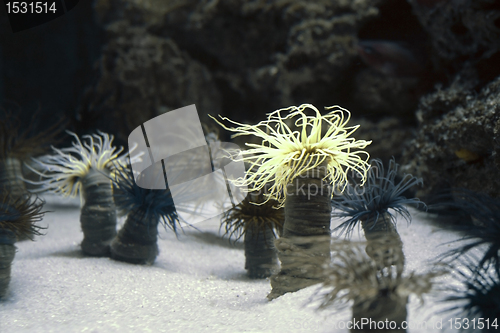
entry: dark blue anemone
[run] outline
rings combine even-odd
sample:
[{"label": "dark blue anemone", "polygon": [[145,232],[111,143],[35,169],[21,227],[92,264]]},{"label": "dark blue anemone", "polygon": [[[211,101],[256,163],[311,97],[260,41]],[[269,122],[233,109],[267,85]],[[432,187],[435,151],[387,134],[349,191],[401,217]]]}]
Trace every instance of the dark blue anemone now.
[{"label": "dark blue anemone", "polygon": [[380,159],[374,159],[370,161],[372,165],[368,172],[366,181],[364,186],[348,184],[341,195],[336,197],[332,201],[332,206],[334,210],[333,217],[349,218],[333,231],[341,230],[342,233],[346,232],[350,234],[359,221],[375,216],[375,222],[372,226],[373,229],[381,214],[389,213],[392,220],[396,216],[388,211],[392,210],[397,214],[399,214],[409,222],[411,221],[411,216],[405,205],[414,204],[416,205],[423,204],[419,199],[415,198],[408,199],[403,195],[407,190],[416,185],[423,185],[422,179],[406,174],[399,181],[397,172],[399,165],[392,159],[386,172]]},{"label": "dark blue anemone", "polygon": [[171,193],[168,187],[165,189],[147,189],[139,187],[135,182],[132,170],[130,166],[127,168],[118,168],[113,181],[113,188],[115,204],[120,212],[126,214],[132,211],[141,221],[161,221],[165,227],[169,227],[175,232],[177,232],[177,226],[179,219]]},{"label": "dark blue anemone", "polygon": [[42,211],[45,202],[35,195],[27,193],[19,197],[12,197],[6,190],[0,190],[0,232],[9,232],[13,234],[19,239],[24,239],[28,238],[32,239],[34,235],[41,235],[40,230],[45,229],[35,223],[42,221],[45,212]]},{"label": "dark blue anemone", "polygon": [[494,266],[495,270],[500,271],[500,200],[491,197],[485,194],[476,193],[465,189],[455,189],[451,191],[454,200],[452,205],[472,218],[472,223],[468,224],[456,224],[452,229],[460,232],[466,235],[458,241],[468,241],[464,244],[445,253],[443,257],[449,257],[456,258],[464,254],[477,247],[482,247],[481,251],[484,253],[478,262],[477,269],[486,268],[487,270],[490,266]]},{"label": "dark blue anemone", "polygon": [[[500,324],[497,319],[500,318],[500,271],[497,269],[477,269],[477,260],[466,257],[462,257],[456,263],[452,275],[454,279],[462,283],[463,287],[458,290],[453,290],[453,295],[445,298],[444,302],[452,302],[457,304],[442,311],[453,313],[454,317],[469,318],[469,328],[466,332],[496,332]],[[478,318],[482,318],[483,325],[479,324]],[[475,319],[475,325],[470,321]]]}]

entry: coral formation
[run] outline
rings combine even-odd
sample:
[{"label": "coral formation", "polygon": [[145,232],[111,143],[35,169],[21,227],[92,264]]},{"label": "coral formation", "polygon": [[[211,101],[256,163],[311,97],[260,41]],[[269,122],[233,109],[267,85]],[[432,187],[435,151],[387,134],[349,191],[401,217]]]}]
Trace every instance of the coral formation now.
[{"label": "coral formation", "polygon": [[[122,116],[131,120],[130,129],[141,124],[142,119],[133,119],[138,106],[148,119],[162,112],[193,103],[197,103],[203,122],[208,113],[220,113],[239,121],[255,121],[263,117],[265,109],[276,109],[283,105],[297,105],[306,102],[330,104],[332,99],[341,100],[345,95],[345,81],[351,81],[351,69],[358,60],[357,33],[365,21],[377,15],[376,1],[361,0],[354,2],[347,1],[333,2],[324,0],[311,3],[307,1],[281,1],[275,2],[259,1],[243,2],[231,0],[194,2],[182,0],[170,1],[98,0],[95,6],[100,22],[106,30],[106,44],[96,72],[96,85],[86,95],[84,105],[79,112],[81,116],[97,126],[109,119],[114,119],[115,123],[123,123]],[[91,114],[101,118],[94,121]]]},{"label": "coral formation", "polygon": [[389,163],[392,157],[399,161],[407,141],[411,140],[415,134],[415,129],[402,121],[399,117],[389,117],[380,119],[376,122],[356,117],[352,121],[360,125],[360,126],[356,133],[357,139],[373,141],[370,145],[365,148],[372,158],[382,159],[383,163]]}]

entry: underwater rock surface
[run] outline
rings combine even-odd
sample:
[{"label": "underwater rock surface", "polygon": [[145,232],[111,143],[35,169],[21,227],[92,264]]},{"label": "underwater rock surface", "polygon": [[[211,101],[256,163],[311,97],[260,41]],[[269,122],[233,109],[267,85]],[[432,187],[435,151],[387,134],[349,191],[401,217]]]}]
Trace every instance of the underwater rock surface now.
[{"label": "underwater rock surface", "polygon": [[455,77],[454,81],[448,88],[439,88],[434,92],[421,99],[417,115],[420,123],[416,138],[410,142],[404,156],[407,164],[405,171],[409,172],[424,179],[424,187],[419,190],[419,195],[424,195],[451,187],[463,187],[477,192],[486,193],[494,197],[500,197],[500,180],[498,176],[500,171],[500,102],[500,76],[477,92],[473,88],[474,77],[464,71]]},{"label": "underwater rock surface", "polygon": [[[12,101],[20,105],[24,115],[32,111],[34,103],[39,103],[44,126],[65,115],[70,130],[82,134],[100,130],[114,134],[118,145],[125,145],[130,131],[149,119],[168,111],[195,103],[203,123],[213,124],[207,115],[221,114],[237,121],[254,123],[264,119],[266,113],[288,106],[309,103],[322,107],[337,104],[353,112],[351,123],[362,124],[356,134],[362,139],[373,141],[368,150],[372,157],[387,161],[393,156],[398,160],[403,154],[407,171],[424,178],[424,186],[419,193],[423,195],[448,187],[463,186],[495,196],[498,174],[495,104],[496,79],[500,74],[500,7],[495,0],[395,0],[317,1],[293,0],[271,1],[115,0],[93,0],[79,5],[65,18],[17,35],[5,34],[0,38],[6,46],[1,50],[0,102]],[[229,141],[229,134],[221,131],[221,140]],[[38,58],[32,50],[34,46],[42,53]],[[2,26],[9,28],[6,19],[1,19]],[[73,18],[76,23],[62,27]]]},{"label": "underwater rock surface", "polygon": [[433,47],[437,50],[440,57],[448,59],[457,59],[461,57],[487,58],[500,50],[500,3],[495,0],[451,0],[447,1],[437,0],[407,0],[412,4],[414,11],[423,27],[428,33],[432,41]]},{"label": "underwater rock surface", "polygon": [[220,98],[211,76],[205,67],[180,49],[172,39],[158,37],[147,32],[144,27],[136,27],[125,21],[118,21],[107,26],[107,30],[109,41],[103,49],[102,57],[97,65],[97,78],[95,84],[90,87],[84,96],[83,106],[80,110],[80,114],[100,118],[93,123],[103,129],[119,130],[118,137],[122,140],[126,140],[131,131],[146,121],[165,112],[187,105],[196,104],[198,108],[216,113],[220,111]]},{"label": "underwater rock surface", "polygon": [[[346,78],[351,76],[350,69],[358,60],[357,32],[366,19],[378,15],[374,1],[319,1],[312,3],[305,1],[283,1],[269,3],[265,1],[244,2],[229,0],[211,2],[139,0],[97,0],[95,4],[96,13],[107,32],[107,41],[100,64],[96,88],[86,99],[86,107],[96,113],[114,108],[127,122],[136,126],[150,116],[196,102],[200,115],[221,113],[231,118],[242,121],[259,121],[266,113],[284,106],[319,101],[319,105],[332,105],[333,96],[344,96]],[[112,83],[120,87],[111,90]],[[129,79],[140,75],[141,79]]]}]

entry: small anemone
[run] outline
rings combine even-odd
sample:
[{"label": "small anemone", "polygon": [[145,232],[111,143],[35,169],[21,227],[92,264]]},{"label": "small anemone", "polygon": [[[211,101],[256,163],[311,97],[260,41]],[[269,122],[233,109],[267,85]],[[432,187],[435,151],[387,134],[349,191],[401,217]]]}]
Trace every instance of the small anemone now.
[{"label": "small anemone", "polygon": [[[395,215],[399,214],[410,223],[411,216],[405,205],[413,204],[420,205],[425,205],[419,199],[415,198],[408,199],[403,195],[407,190],[416,185],[423,185],[422,179],[405,173],[401,180],[397,181],[398,169],[399,165],[392,158],[389,164],[387,171],[385,171],[383,164],[378,158],[371,161],[371,167],[368,172],[366,182],[362,185],[353,186],[350,182],[341,195],[332,199],[332,207],[338,211],[333,213],[333,217],[348,218],[347,220],[337,227],[333,231],[341,230],[342,233],[346,232],[350,234],[359,221],[375,215],[375,224],[381,214],[388,213],[393,221],[395,220]],[[393,210],[396,214],[389,213]]]},{"label": "small anemone", "polygon": [[38,225],[36,223],[41,221],[45,213],[42,209],[45,202],[34,194],[25,194],[19,197],[12,197],[6,192],[0,193],[0,230],[6,230],[15,234],[18,239],[33,239],[33,236],[41,234],[40,230],[45,229],[45,228]]},{"label": "small anemone", "polygon": [[[81,192],[82,186],[82,180],[92,169],[106,174],[110,174],[120,166],[124,165],[123,158],[127,155],[118,156],[123,150],[122,146],[118,149],[112,146],[113,136],[99,131],[98,134],[81,136],[89,141],[82,142],[76,134],[68,131],[77,141],[73,143],[73,147],[59,149],[52,147],[55,154],[42,156],[38,158],[31,158],[35,163],[35,167],[26,166],[44,179],[42,181],[34,182],[30,181],[28,182],[37,185],[41,185],[40,191],[49,191],[66,196],[74,197]],[[120,163],[112,163],[116,159]]]},{"label": "small anemone", "polygon": [[61,127],[65,124],[64,120],[60,120],[44,130],[39,130],[36,125],[36,115],[32,118],[33,120],[26,126],[24,121],[19,118],[12,115],[12,112],[6,111],[3,119],[0,119],[0,159],[11,157],[18,158],[23,160],[27,157],[40,155],[46,152],[50,148],[50,144],[56,141],[56,137],[61,133]]},{"label": "small anemone", "polygon": [[179,219],[172,195],[168,187],[165,189],[146,189],[138,186],[135,181],[132,169],[129,165],[127,168],[122,168],[116,167],[114,175],[112,178],[113,182],[113,188],[115,204],[121,215],[125,215],[130,212],[134,212],[139,220],[148,221],[161,221],[164,226],[170,228],[176,232]]},{"label": "small anemone", "polygon": [[449,290],[452,294],[444,299],[444,302],[451,302],[455,304],[447,308],[441,312],[452,313],[454,317],[469,318],[470,320],[479,318],[483,318],[484,329],[476,331],[489,332],[497,331],[498,318],[500,318],[500,271],[493,267],[486,269],[483,267],[478,270],[477,263],[477,259],[471,256],[463,256],[453,264],[454,268],[451,275],[453,280],[461,283],[461,287],[456,287]]},{"label": "small anemone", "polygon": [[[400,275],[395,267],[383,268],[366,254],[364,250],[366,242],[339,241],[332,243],[332,262],[324,268],[322,273],[324,280],[323,286],[327,291],[321,295],[320,309],[332,306],[339,310],[353,303],[362,307],[383,296],[389,299],[407,298],[410,294],[414,294],[423,302],[422,295],[429,293],[435,288],[435,278],[447,273],[447,267],[436,265],[426,274],[416,274],[412,272],[405,276]],[[387,249],[382,247],[377,250],[382,253]]]},{"label": "small anemone", "polygon": [[236,240],[240,239],[249,229],[262,231],[265,236],[265,229],[270,229],[276,239],[276,235],[275,231],[281,230],[283,225],[284,217],[283,209],[279,208],[275,208],[277,202],[273,200],[265,201],[264,203],[260,203],[265,200],[262,195],[252,197],[260,198],[259,202],[252,202],[251,195],[248,195],[242,202],[225,212],[221,222],[225,227],[225,235],[229,235],[229,239],[233,238]]},{"label": "small anemone", "polygon": [[484,268],[487,269],[491,266],[494,266],[495,270],[500,271],[500,200],[491,197],[485,194],[476,193],[465,189],[456,189],[451,191],[454,201],[451,205],[459,209],[472,218],[472,224],[456,224],[452,229],[462,233],[466,236],[458,240],[462,243],[466,240],[465,244],[444,253],[443,258],[449,257],[453,259],[465,254],[476,248],[480,248],[483,254],[477,265],[478,269]]}]

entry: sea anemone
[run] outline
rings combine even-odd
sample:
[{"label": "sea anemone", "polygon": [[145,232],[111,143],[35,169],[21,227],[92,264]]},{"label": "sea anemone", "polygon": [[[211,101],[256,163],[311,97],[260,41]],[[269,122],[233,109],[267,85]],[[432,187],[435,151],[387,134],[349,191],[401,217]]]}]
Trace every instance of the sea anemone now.
[{"label": "sea anemone", "polygon": [[453,317],[462,318],[461,325],[463,330],[467,329],[467,332],[497,332],[499,326],[498,319],[500,316],[500,271],[495,267],[491,267],[487,269],[484,266],[478,269],[478,263],[477,259],[470,256],[464,256],[454,263],[451,275],[454,281],[460,282],[462,287],[448,288],[452,294],[444,299],[444,302],[452,302],[455,304],[441,311],[451,313]]},{"label": "sea anemone", "polygon": [[[54,155],[46,155],[32,160],[38,165],[36,169],[30,167],[31,170],[46,179],[35,184],[41,185],[41,190],[48,191],[70,197],[74,197],[78,194],[82,195],[83,179],[93,171],[98,171],[107,174],[111,173],[120,165],[112,162],[118,158],[123,149],[121,146],[118,150],[112,146],[113,136],[99,131],[98,134],[81,136],[89,140],[83,143],[76,134],[68,131],[77,141],[73,143],[73,147],[58,149],[53,147]],[[124,161],[123,157],[117,160]],[[44,171],[36,170],[40,169]]]},{"label": "sea anemone", "polygon": [[0,297],[4,297],[10,281],[11,270],[11,264],[14,259],[16,249],[14,245],[16,240],[29,238],[32,239],[34,235],[41,235],[40,230],[44,228],[36,224],[41,221],[45,213],[42,210],[44,202],[36,196],[29,194],[25,194],[19,197],[13,197],[8,193],[4,191],[0,193]]},{"label": "sea anemone", "polygon": [[[370,142],[349,137],[359,126],[346,127],[351,114],[339,106],[329,107],[334,110],[323,116],[313,105],[303,104],[298,107],[294,106],[274,111],[268,115],[268,119],[255,125],[240,124],[223,117],[221,119],[239,126],[235,128],[230,128],[217,121],[225,129],[237,133],[232,136],[253,135],[263,140],[261,144],[247,143],[249,149],[242,152],[240,160],[250,163],[250,167],[244,178],[237,179],[234,183],[251,187],[254,192],[267,188],[267,200],[274,199],[278,202],[278,207],[285,206],[285,220],[282,237],[292,239],[307,237],[311,240],[307,243],[299,242],[297,246],[305,249],[312,248],[317,236],[330,236],[332,186],[343,187],[347,184],[347,173],[350,169],[364,181],[369,165],[366,161],[369,157],[368,152],[352,150],[365,148]],[[286,254],[278,248],[278,255],[282,264],[281,271],[270,278],[273,289],[267,298],[272,299],[288,292],[297,290],[322,281],[310,276],[311,270],[301,270],[290,263]],[[330,256],[329,246],[325,246],[318,251],[310,254],[320,258],[317,264],[321,267],[321,260],[328,260]],[[293,130],[287,123],[293,123],[299,130]],[[307,115],[305,109],[311,109],[314,115]]]},{"label": "sea anemone", "polygon": [[7,192],[0,193],[0,230],[10,230],[18,238],[26,238],[33,239],[33,236],[41,234],[40,230],[45,229],[37,224],[36,223],[41,221],[45,213],[41,211],[45,202],[34,194],[29,194],[27,193],[20,197],[13,197]]},{"label": "sea anemone", "polygon": [[249,277],[254,278],[266,278],[273,274],[278,269],[277,254],[274,245],[274,240],[281,231],[284,220],[284,214],[283,209],[277,209],[273,206],[277,203],[271,199],[262,204],[265,199],[263,194],[250,193],[242,202],[225,212],[222,220],[222,224],[225,228],[225,234],[236,240],[240,239],[244,234],[245,254],[246,261],[245,266]]},{"label": "sea anemone", "polygon": [[53,125],[44,130],[37,129],[36,123],[37,115],[35,115],[26,127],[26,122],[22,121],[19,117],[15,117],[12,112],[6,111],[2,120],[0,118],[0,160],[8,157],[12,157],[23,160],[32,156],[37,156],[45,153],[50,148],[50,144],[56,141],[57,136],[61,133],[61,129],[64,122],[62,120],[54,123]]},{"label": "sea anemone", "polygon": [[[372,232],[379,231],[380,228],[385,228],[382,223],[378,223],[381,217],[386,213],[390,217],[390,221],[395,222],[395,218],[398,214],[410,223],[412,217],[405,205],[424,205],[419,199],[415,198],[408,199],[403,194],[413,186],[424,184],[422,179],[408,174],[403,175],[402,179],[397,180],[399,166],[394,159],[390,160],[388,169],[385,171],[382,161],[374,158],[371,162],[372,166],[368,172],[366,181],[363,185],[359,184],[354,185],[348,184],[344,192],[332,201],[332,207],[338,211],[333,213],[333,217],[347,218],[347,220],[337,227],[335,231],[339,230],[344,233],[350,234],[358,223],[365,221],[363,228],[366,232]],[[366,223],[369,219],[371,223]]]},{"label": "sea anemone", "polygon": [[124,160],[126,155],[119,156],[123,148],[118,149],[112,146],[113,136],[100,132],[91,136],[87,135],[82,136],[88,140],[83,143],[75,133],[67,132],[76,139],[72,147],[59,149],[53,147],[54,155],[47,155],[32,159],[36,166],[29,168],[43,178],[39,182],[30,182],[41,187],[38,191],[48,191],[65,196],[74,197],[79,193],[81,201],[85,202],[81,210],[80,222],[85,236],[81,246],[84,253],[94,256],[106,256],[109,252],[109,245],[116,234],[116,214],[113,199],[111,182],[108,176],[125,164]]},{"label": "sea anemone", "polygon": [[60,134],[60,129],[62,125],[63,121],[57,122],[45,130],[41,131],[36,131],[36,115],[33,119],[27,126],[22,122],[20,118],[14,116],[8,110],[0,120],[0,188],[5,188],[12,196],[19,197],[26,193],[26,186],[23,180],[22,163],[31,157],[40,155],[46,153],[50,148],[50,144],[56,141],[56,137]]},{"label": "sea anemone", "polygon": [[460,210],[472,218],[472,223],[457,223],[453,225],[452,230],[460,232],[464,235],[459,241],[461,245],[445,253],[442,258],[448,257],[454,259],[467,253],[474,249],[480,249],[482,256],[478,261],[477,265],[478,269],[487,269],[492,265],[496,271],[500,271],[500,200],[491,197],[485,194],[477,193],[464,189],[455,189],[451,191],[454,201],[448,205]]},{"label": "sea anemone", "polygon": [[[367,240],[367,246],[366,250],[370,257],[386,267],[396,265],[401,275],[404,265],[403,244],[396,228],[395,221],[395,216],[399,214],[410,223],[411,216],[405,205],[412,204],[422,204],[417,198],[408,199],[403,195],[409,188],[422,183],[422,180],[406,173],[401,180],[396,181],[398,166],[393,158],[389,164],[389,168],[385,172],[382,161],[375,159],[371,161],[372,165],[368,173],[366,182],[361,186],[349,184],[342,194],[331,201],[334,208],[333,217],[349,218],[334,230],[344,232],[349,236],[360,221]],[[387,250],[382,257],[378,255],[377,248],[387,244]]]},{"label": "sea anemone", "polygon": [[134,175],[130,167],[123,169],[118,169],[113,178],[113,185],[115,204],[122,215],[127,215],[126,221],[111,244],[111,257],[114,259],[139,264],[152,264],[158,255],[157,238],[158,232],[157,227],[160,222],[166,227],[170,228],[176,233],[179,219],[172,195],[168,187],[162,190],[154,189],[146,189],[138,186],[134,179]]},{"label": "sea anemone", "polygon": [[[347,173],[350,169],[356,173],[364,180],[369,166],[366,160],[370,157],[366,151],[350,151],[354,149],[364,149],[372,141],[357,140],[349,137],[360,125],[346,127],[350,117],[349,111],[338,106],[327,107],[326,110],[334,110],[323,116],[318,109],[310,104],[303,104],[298,107],[294,106],[277,110],[268,115],[268,119],[255,125],[242,124],[219,115],[220,119],[239,126],[234,128],[229,127],[212,117],[218,123],[225,129],[232,132],[237,132],[232,137],[247,135],[252,135],[262,139],[262,144],[246,143],[249,149],[242,152],[242,160],[251,163],[251,167],[245,178],[239,180],[239,184],[251,185],[254,191],[260,191],[268,184],[272,184],[268,189],[268,198],[273,198],[283,205],[287,195],[286,186],[299,176],[308,173],[321,166],[326,166],[326,171],[323,178],[331,184],[345,184],[347,180]],[[286,122],[293,122],[300,130],[292,130]],[[314,111],[314,115],[308,115],[304,112],[307,108]],[[360,157],[365,154],[365,158]]]},{"label": "sea anemone", "polygon": [[[406,307],[409,295],[414,294],[423,302],[422,295],[431,292],[435,286],[435,278],[446,273],[447,269],[443,266],[435,266],[430,272],[423,274],[410,273],[406,276],[401,276],[394,267],[383,267],[369,257],[363,249],[367,243],[338,240],[332,244],[332,260],[330,264],[325,266],[322,272],[324,276],[323,293],[319,294],[321,301],[319,309],[334,307],[337,311],[353,304],[353,319],[368,318],[374,321],[395,321],[401,328],[401,323],[407,320],[407,312]],[[386,249],[382,248],[376,249],[382,254]]]}]

